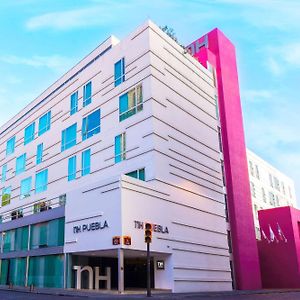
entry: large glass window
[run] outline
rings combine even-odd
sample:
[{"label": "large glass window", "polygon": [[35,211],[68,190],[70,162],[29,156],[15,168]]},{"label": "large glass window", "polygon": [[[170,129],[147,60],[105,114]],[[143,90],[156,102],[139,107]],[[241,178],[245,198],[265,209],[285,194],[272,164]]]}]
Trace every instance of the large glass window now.
[{"label": "large glass window", "polygon": [[74,124],[62,131],[62,138],[61,147],[61,151],[63,151],[70,148],[75,145],[76,145],[77,126],[77,123]]},{"label": "large glass window", "polygon": [[34,140],[35,132],[35,122],[32,123],[28,126],[25,128],[24,133],[24,145],[28,144],[30,141]]},{"label": "large glass window", "polygon": [[143,102],[142,85],[139,85],[119,97],[119,120],[121,121],[135,114],[143,109]]},{"label": "large glass window", "polygon": [[90,174],[91,164],[91,153],[90,149],[88,149],[83,152],[82,153],[82,166],[81,175],[84,176],[88,174]]},{"label": "large glass window", "polygon": [[44,248],[47,247],[63,246],[64,242],[64,218],[59,218],[61,219],[55,219],[48,222],[46,222],[35,224],[31,226],[30,241],[30,249]]},{"label": "large glass window", "polygon": [[78,91],[77,91],[71,95],[70,100],[70,115],[71,115],[75,114],[78,110]]},{"label": "large glass window", "polygon": [[2,236],[3,236],[3,252],[5,253],[14,251],[18,251],[27,250],[28,248],[28,226],[24,226],[26,227],[22,227],[4,232]]},{"label": "large glass window", "polygon": [[26,270],[26,258],[12,258],[10,259],[3,259],[1,262],[1,269],[0,284],[5,285],[12,284],[16,286],[25,286]]},{"label": "large glass window", "polygon": [[16,175],[17,175],[25,171],[26,165],[26,155],[25,153],[23,154],[16,159],[16,173],[15,171]]},{"label": "large glass window", "polygon": [[76,155],[71,157],[70,157],[68,161],[68,181],[70,181],[76,179]]},{"label": "large glass window", "polygon": [[115,163],[117,163],[121,161],[126,159],[126,137],[125,133],[123,133],[115,137]]},{"label": "large glass window", "polygon": [[87,106],[88,105],[92,102],[92,83],[91,81],[89,82],[84,86],[83,91],[83,107]]},{"label": "large glass window", "polygon": [[1,182],[5,182],[7,177],[7,164],[4,164],[2,167],[2,171]]},{"label": "large glass window", "polygon": [[36,174],[35,181],[35,193],[39,193],[47,190],[48,180],[48,169],[46,169]]},{"label": "large glass window", "polygon": [[117,86],[123,82],[125,81],[125,59],[123,58],[117,62],[115,63],[114,68],[114,80],[115,86]]},{"label": "large glass window", "polygon": [[43,158],[43,143],[42,143],[38,145],[37,146],[37,151],[36,160],[36,164],[40,164],[42,162]]},{"label": "large glass window", "polygon": [[49,288],[63,288],[63,280],[64,268],[63,270],[64,262],[63,255],[50,255],[46,256],[42,256],[30,257],[29,261],[28,278],[28,285],[33,285],[40,288],[46,287]]},{"label": "large glass window", "polygon": [[50,129],[51,123],[51,111],[49,111],[41,117],[39,119],[39,128],[38,133],[39,137],[41,135]]},{"label": "large glass window", "polygon": [[32,178],[33,177],[30,177],[26,178],[21,181],[20,190],[20,199],[23,199],[30,196],[31,194]]},{"label": "large glass window", "polygon": [[2,193],[2,206],[4,206],[10,204],[11,196],[11,186],[5,188],[3,188]]},{"label": "large glass window", "polygon": [[143,168],[141,169],[140,169],[130,172],[124,175],[126,175],[140,180],[145,181],[145,169]]},{"label": "large glass window", "polygon": [[100,113],[100,109],[98,109],[83,119],[82,124],[82,140],[84,140],[100,132],[100,117],[101,119]]},{"label": "large glass window", "polygon": [[7,141],[6,148],[6,156],[7,156],[14,153],[15,147],[15,136],[13,137]]}]

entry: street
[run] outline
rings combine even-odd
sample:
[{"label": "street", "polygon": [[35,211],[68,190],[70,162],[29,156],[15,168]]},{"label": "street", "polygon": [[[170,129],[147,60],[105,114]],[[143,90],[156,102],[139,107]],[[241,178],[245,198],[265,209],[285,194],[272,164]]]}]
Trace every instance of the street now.
[{"label": "street", "polygon": [[[174,294],[155,294],[150,298],[154,300],[163,299],[169,299],[173,300],[188,299],[211,300],[238,300],[236,299],[246,300],[296,300],[300,299],[300,291],[270,291],[244,292],[237,292],[203,293],[196,293]],[[0,290],[0,300],[20,300],[18,299],[27,300],[83,300],[88,298],[91,299],[98,299],[102,300],[109,299],[150,299],[143,295],[133,295],[129,294],[123,295],[113,295],[89,293],[84,293],[79,296],[73,293],[69,295],[55,294],[57,295],[48,294],[21,292],[23,291]]]}]

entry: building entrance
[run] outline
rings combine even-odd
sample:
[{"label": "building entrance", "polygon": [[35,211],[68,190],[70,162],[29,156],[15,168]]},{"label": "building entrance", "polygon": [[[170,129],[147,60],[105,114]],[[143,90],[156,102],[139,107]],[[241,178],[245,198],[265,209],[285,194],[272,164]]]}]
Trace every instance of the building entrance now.
[{"label": "building entrance", "polygon": [[[146,288],[147,284],[147,262],[145,258],[129,258],[124,260],[124,285],[125,289],[144,288]],[[154,288],[154,275],[153,260],[151,260],[151,288]]]}]

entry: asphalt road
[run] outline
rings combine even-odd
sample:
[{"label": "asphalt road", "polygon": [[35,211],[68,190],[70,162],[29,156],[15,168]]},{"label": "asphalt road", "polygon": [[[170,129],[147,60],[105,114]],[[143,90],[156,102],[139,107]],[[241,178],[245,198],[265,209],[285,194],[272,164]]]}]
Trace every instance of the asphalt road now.
[{"label": "asphalt road", "polygon": [[153,295],[150,299],[142,295],[106,295],[102,294],[98,295],[74,296],[55,295],[43,294],[31,293],[16,291],[0,290],[0,300],[77,300],[98,299],[100,300],[119,299],[123,300],[136,299],[167,300],[167,299],[174,300],[178,300],[182,299],[191,300],[195,299],[204,300],[300,300],[300,291],[276,292],[264,292],[264,291],[257,293],[250,292],[249,294],[245,293],[229,293],[205,294],[201,293],[197,294],[169,294]]}]

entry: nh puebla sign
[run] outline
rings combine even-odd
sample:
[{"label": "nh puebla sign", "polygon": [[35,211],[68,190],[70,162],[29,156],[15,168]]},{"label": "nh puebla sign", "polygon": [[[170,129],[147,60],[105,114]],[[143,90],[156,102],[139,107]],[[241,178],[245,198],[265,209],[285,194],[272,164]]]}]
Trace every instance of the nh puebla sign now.
[{"label": "nh puebla sign", "polygon": [[78,233],[82,233],[91,231],[95,231],[104,229],[109,227],[108,224],[109,223],[105,220],[104,222],[98,221],[100,222],[93,222],[88,224],[76,225],[73,226],[73,233],[77,234]]},{"label": "nh puebla sign", "polygon": [[[154,232],[166,234],[169,234],[169,231],[167,226],[165,226],[157,224],[152,224],[153,233]],[[134,223],[135,228],[138,229],[144,229],[144,224],[145,222],[135,220]]]}]

